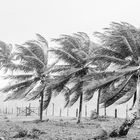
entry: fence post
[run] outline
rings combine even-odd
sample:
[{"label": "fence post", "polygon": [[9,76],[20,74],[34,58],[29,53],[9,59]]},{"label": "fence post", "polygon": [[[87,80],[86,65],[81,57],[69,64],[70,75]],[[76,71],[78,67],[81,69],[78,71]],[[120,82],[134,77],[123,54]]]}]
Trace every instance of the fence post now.
[{"label": "fence post", "polygon": [[8,114],[8,111],[6,106],[5,114]]},{"label": "fence post", "polygon": [[117,118],[117,109],[115,109],[115,118]]},{"label": "fence post", "polygon": [[60,107],[60,109],[60,118],[61,116],[62,111]]},{"label": "fence post", "polygon": [[52,103],[52,116],[54,116],[54,103]]},{"label": "fence post", "polygon": [[17,115],[18,117],[18,113],[19,111],[17,106],[17,108]]},{"label": "fence post", "polygon": [[85,105],[85,117],[87,117],[87,105]]},{"label": "fence post", "polygon": [[28,116],[28,107],[24,108],[26,109],[25,113],[26,111],[26,116]]},{"label": "fence post", "polygon": [[67,118],[69,115],[69,108],[67,108]]},{"label": "fence post", "polygon": [[31,114],[31,103],[29,103],[28,112],[29,117]]}]

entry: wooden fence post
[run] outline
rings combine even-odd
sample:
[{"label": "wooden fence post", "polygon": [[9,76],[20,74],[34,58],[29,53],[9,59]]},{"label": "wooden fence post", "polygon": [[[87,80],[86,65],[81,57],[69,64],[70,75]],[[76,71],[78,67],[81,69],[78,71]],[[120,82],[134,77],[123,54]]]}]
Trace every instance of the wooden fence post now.
[{"label": "wooden fence post", "polygon": [[19,113],[19,111],[18,106],[17,108],[17,117]]},{"label": "wooden fence post", "polygon": [[31,103],[29,103],[28,112],[29,117],[31,114]]},{"label": "wooden fence post", "polygon": [[54,103],[52,103],[52,116],[54,116]]},{"label": "wooden fence post", "polygon": [[117,118],[117,109],[115,109],[115,118]]},{"label": "wooden fence post", "polygon": [[67,108],[67,118],[69,115],[69,108]]},{"label": "wooden fence post", "polygon": [[28,114],[28,108],[26,106],[25,111],[27,117]]},{"label": "wooden fence post", "polygon": [[85,105],[85,117],[87,117],[87,105]]},{"label": "wooden fence post", "polygon": [[62,111],[60,107],[60,109],[60,118],[61,116]]},{"label": "wooden fence post", "polygon": [[76,117],[78,117],[78,109],[76,109]]},{"label": "wooden fence post", "polygon": [[5,114],[8,114],[8,111],[6,106]]}]

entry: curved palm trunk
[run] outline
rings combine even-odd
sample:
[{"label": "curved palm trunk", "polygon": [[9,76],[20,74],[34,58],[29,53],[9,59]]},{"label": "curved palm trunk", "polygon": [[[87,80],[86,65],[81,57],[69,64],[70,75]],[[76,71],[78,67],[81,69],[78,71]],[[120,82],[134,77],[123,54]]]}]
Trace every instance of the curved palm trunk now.
[{"label": "curved palm trunk", "polygon": [[44,97],[43,90],[40,95],[41,98],[40,103],[40,121],[42,121],[43,115],[43,95]]},{"label": "curved palm trunk", "polygon": [[83,94],[81,94],[80,97],[79,110],[78,120],[77,123],[80,123],[81,120],[82,110],[83,97]]},{"label": "curved palm trunk", "polygon": [[97,106],[97,116],[99,116],[99,106],[100,94],[100,89],[99,88],[98,93]]},{"label": "curved palm trunk", "polygon": [[124,122],[122,124],[118,129],[114,129],[109,135],[111,137],[119,137],[126,136],[128,133],[130,129],[134,124],[136,120],[136,116],[135,115],[132,119],[128,119],[126,118]]}]

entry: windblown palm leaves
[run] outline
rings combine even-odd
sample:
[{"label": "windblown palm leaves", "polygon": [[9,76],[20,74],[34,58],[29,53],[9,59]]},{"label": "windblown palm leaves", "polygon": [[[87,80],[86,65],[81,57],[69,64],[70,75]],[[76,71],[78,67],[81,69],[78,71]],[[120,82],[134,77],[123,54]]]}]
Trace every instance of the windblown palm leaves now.
[{"label": "windblown palm leaves", "polygon": [[[51,89],[56,91],[60,93],[61,91],[64,95],[66,103],[64,107],[71,106],[77,101],[80,99],[79,109],[79,113],[78,124],[80,121],[82,107],[83,93],[84,80],[83,82],[81,79],[92,72],[99,71],[101,68],[102,70],[106,68],[110,65],[110,62],[104,63],[104,62],[100,60],[96,60],[94,52],[98,50],[101,47],[91,41],[87,34],[82,32],[78,32],[78,33],[71,35],[63,35],[58,39],[53,40],[61,46],[52,50],[52,52],[66,64],[62,67],[58,66],[58,69],[55,65],[55,70],[58,74],[58,78],[57,78],[55,83],[51,85]],[[100,67],[101,65],[102,63],[102,68]]]},{"label": "windblown palm leaves", "polygon": [[[81,81],[80,83],[80,79],[86,75],[91,71],[93,70],[93,69],[90,63],[90,56],[93,57],[94,51],[95,49],[96,51],[97,45],[93,43],[92,43],[86,33],[80,32],[69,36],[71,35],[62,35],[59,39],[55,39],[52,41],[54,41],[60,45],[59,47],[52,50],[52,51],[54,54],[65,62],[65,65],[60,67],[61,66],[55,66],[54,68],[55,72],[59,72],[58,77],[60,78],[57,78],[55,83],[54,84],[53,83],[51,88],[59,92],[63,91],[66,101],[66,106],[71,106],[78,100],[82,93],[83,82]],[[70,84],[74,85],[70,87],[69,84]],[[72,95],[73,97],[71,98],[70,96]],[[69,90],[66,89],[69,88]]]},{"label": "windblown palm leaves", "polygon": [[45,98],[44,101],[44,109],[47,108],[51,98],[51,92],[49,88],[48,90],[48,85],[50,85],[50,82],[53,80],[51,76],[49,76],[50,70],[52,66],[48,66],[48,46],[47,42],[41,35],[37,34],[38,40],[30,40],[25,43],[22,45],[16,45],[16,53],[17,57],[20,61],[20,64],[24,66],[25,71],[27,71],[30,70],[31,72],[19,74],[17,75],[8,75],[4,78],[11,79],[13,84],[6,87],[1,90],[5,93],[10,92],[9,96],[7,96],[6,100],[20,99],[33,100],[40,98],[40,95],[42,92]]},{"label": "windblown palm leaves", "polygon": [[0,68],[3,69],[5,73],[9,70],[13,72],[14,71],[18,70],[26,72],[32,71],[32,69],[25,66],[21,64],[15,62],[19,61],[15,58],[18,58],[16,57],[17,55],[13,50],[13,46],[11,44],[7,44],[4,42],[0,41]]},{"label": "windblown palm leaves", "polygon": [[[133,26],[127,23],[121,22],[123,23],[115,23],[113,22],[110,27],[111,28],[105,28],[105,32],[104,33],[100,33],[96,32],[95,35],[99,38],[100,38],[102,46],[104,46],[104,47],[97,50],[97,56],[98,54],[102,55],[108,59],[103,59],[114,64],[118,66],[118,69],[115,70],[113,75],[95,80],[95,78],[90,77],[88,81],[86,78],[86,85],[83,90],[84,90],[87,99],[92,96],[94,91],[101,88],[101,92],[100,103],[104,103],[103,104],[106,108],[116,102],[117,104],[121,104],[126,102],[132,98],[134,96],[139,96],[138,89],[139,78],[140,72],[139,74],[140,64],[140,30]],[[100,72],[96,75],[96,76],[100,75]]]},{"label": "windblown palm leaves", "polygon": [[6,71],[7,73],[8,69],[11,70],[16,70],[16,64],[13,62],[15,54],[13,52],[13,48],[11,44],[7,44],[4,42],[0,41],[0,68],[2,69],[3,68],[5,73]]}]

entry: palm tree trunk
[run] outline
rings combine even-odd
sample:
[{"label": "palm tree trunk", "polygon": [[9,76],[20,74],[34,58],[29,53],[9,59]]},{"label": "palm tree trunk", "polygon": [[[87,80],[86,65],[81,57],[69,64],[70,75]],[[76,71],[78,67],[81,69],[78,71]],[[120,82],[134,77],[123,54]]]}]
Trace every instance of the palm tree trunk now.
[{"label": "palm tree trunk", "polygon": [[137,95],[136,102],[137,116],[139,119],[140,115],[140,78],[138,74],[137,88]]},{"label": "palm tree trunk", "polygon": [[77,123],[80,123],[81,120],[82,110],[83,97],[83,94],[81,94],[80,97],[79,110],[78,120]]},{"label": "palm tree trunk", "polygon": [[40,98],[41,96],[40,105],[40,121],[42,121],[43,113],[43,95],[44,97],[43,92],[41,92]]},{"label": "palm tree trunk", "polygon": [[133,126],[135,122],[137,117],[135,116],[134,115],[132,119],[128,119],[126,118],[125,120],[122,124],[118,129],[114,129],[109,135],[111,137],[119,137],[126,136],[128,133],[130,129],[131,127],[132,129],[132,125]]},{"label": "palm tree trunk", "polygon": [[97,116],[99,116],[99,106],[100,94],[100,89],[99,88],[98,93],[97,106]]}]

